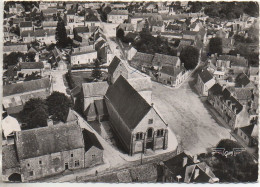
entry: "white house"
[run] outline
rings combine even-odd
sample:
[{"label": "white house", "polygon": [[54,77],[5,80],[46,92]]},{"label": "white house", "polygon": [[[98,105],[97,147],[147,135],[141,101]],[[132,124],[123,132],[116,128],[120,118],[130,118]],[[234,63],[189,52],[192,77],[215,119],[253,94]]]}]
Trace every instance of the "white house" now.
[{"label": "white house", "polygon": [[121,24],[119,23],[124,23],[125,20],[128,20],[128,11],[126,10],[112,10],[107,16],[107,22],[112,23],[116,23]]},{"label": "white house", "polygon": [[93,63],[96,58],[97,60],[97,51],[92,47],[94,46],[86,46],[84,47],[74,48],[72,53],[71,56],[71,63],[72,65],[87,64]]},{"label": "white house", "polygon": [[214,85],[216,81],[215,80],[208,70],[204,69],[203,68],[199,74],[198,73],[197,86],[196,84],[197,88],[197,89],[199,93],[200,94],[204,96],[208,96],[208,90]]}]

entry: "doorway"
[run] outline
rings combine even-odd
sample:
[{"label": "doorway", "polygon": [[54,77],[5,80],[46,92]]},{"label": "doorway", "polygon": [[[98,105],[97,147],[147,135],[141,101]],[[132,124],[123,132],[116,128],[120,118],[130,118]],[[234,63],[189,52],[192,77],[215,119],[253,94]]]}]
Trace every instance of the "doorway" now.
[{"label": "doorway", "polygon": [[146,143],[146,149],[153,149],[153,143],[154,142],[150,141]]},{"label": "doorway", "polygon": [[65,163],[65,170],[68,170],[68,163]]},{"label": "doorway", "polygon": [[14,174],[11,174],[8,178],[9,181],[14,182],[22,182],[21,179],[21,175],[17,173],[12,173]]}]

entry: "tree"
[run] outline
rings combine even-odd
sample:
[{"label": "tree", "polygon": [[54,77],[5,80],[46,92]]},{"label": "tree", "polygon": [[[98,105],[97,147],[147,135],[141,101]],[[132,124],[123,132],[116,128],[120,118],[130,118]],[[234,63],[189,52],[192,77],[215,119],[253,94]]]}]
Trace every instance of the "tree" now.
[{"label": "tree", "polygon": [[23,53],[19,52],[13,52],[8,55],[5,55],[4,53],[3,60],[4,68],[7,68],[8,66],[15,65],[18,63],[18,58],[20,58],[25,59],[25,55]]},{"label": "tree", "polygon": [[57,24],[56,33],[55,38],[56,36],[57,46],[58,46],[62,48],[63,48],[67,47],[68,43],[68,39],[66,30],[64,22],[60,17],[59,20]]},{"label": "tree", "polygon": [[24,81],[28,81],[40,79],[42,77],[37,73],[39,72],[32,72],[32,74],[28,75],[29,74],[26,75]]},{"label": "tree", "polygon": [[236,142],[232,140],[228,139],[223,139],[217,144],[217,148],[225,148],[225,151],[233,151],[234,148],[241,148],[241,145],[240,145]]},{"label": "tree", "polygon": [[119,28],[116,33],[116,37],[122,40],[124,37],[124,30],[121,28]]},{"label": "tree", "polygon": [[33,98],[26,102],[24,106],[22,111],[20,113],[21,118],[22,122],[27,124],[26,127],[26,129],[30,129],[34,128],[47,126],[48,110],[47,106],[45,103],[45,101],[39,98]]},{"label": "tree", "polygon": [[188,70],[193,69],[197,66],[199,57],[199,53],[198,49],[192,46],[186,46],[182,51],[180,55],[180,59],[182,63],[184,63],[185,68]]},{"label": "tree", "polygon": [[100,62],[96,59],[94,65],[94,67],[92,71],[92,77],[95,79],[99,80],[102,76],[102,74],[100,66]]},{"label": "tree", "polygon": [[69,108],[72,107],[72,103],[70,99],[63,93],[61,93],[56,91],[51,94],[51,95],[47,97],[46,102],[46,103],[48,107],[49,114],[52,116],[51,118],[56,121],[61,121],[65,122],[66,119],[69,111]]},{"label": "tree", "polygon": [[218,37],[214,37],[216,38],[211,38],[209,44],[209,52],[210,54],[214,54],[216,53],[220,55],[221,53],[222,55],[222,39]]}]

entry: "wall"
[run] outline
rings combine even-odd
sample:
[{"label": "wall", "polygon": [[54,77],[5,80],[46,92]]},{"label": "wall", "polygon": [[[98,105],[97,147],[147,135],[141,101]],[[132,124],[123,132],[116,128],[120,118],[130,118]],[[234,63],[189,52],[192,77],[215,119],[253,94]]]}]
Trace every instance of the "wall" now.
[{"label": "wall", "polygon": [[243,140],[249,147],[250,143],[250,140],[248,136],[239,128],[237,132],[237,133],[242,140],[243,138]]},{"label": "wall", "polygon": [[88,53],[87,53],[76,55],[71,56],[71,63],[72,65],[79,64],[84,64],[93,63],[95,58],[96,60],[97,58],[97,52],[95,51],[96,52]]},{"label": "wall", "polygon": [[110,119],[112,129],[113,129],[119,138],[122,142],[123,145],[129,153],[130,149],[131,137],[132,133],[131,131],[119,115],[117,111],[115,110],[113,106],[107,98],[105,96],[105,100],[108,111],[109,117],[109,121]]},{"label": "wall", "polygon": [[[78,149],[55,153],[38,157],[26,159],[20,161],[22,178],[22,181],[26,181],[33,180],[40,178],[58,173],[59,173],[65,170],[65,163],[69,163],[69,169],[74,169],[83,168],[84,166],[84,148],[80,148]],[[80,165],[77,167],[75,167],[75,161],[76,161],[79,160]],[[29,172],[30,172],[33,171],[33,175],[31,176]],[[72,152],[73,153],[73,157],[71,157]],[[41,165],[39,162],[40,160],[42,163]]]},{"label": "wall", "polygon": [[205,84],[204,91],[203,89],[203,94],[204,96],[208,96],[208,90],[214,85],[216,81],[213,79],[210,80],[206,83]]},{"label": "wall", "polygon": [[101,150],[93,146],[86,152],[85,153],[85,167],[92,167],[96,165],[104,163],[103,162],[103,150]]},{"label": "wall", "polygon": [[120,63],[119,64],[113,74],[111,78],[111,82],[114,83],[121,74],[125,79],[128,79],[128,72],[124,64]]}]

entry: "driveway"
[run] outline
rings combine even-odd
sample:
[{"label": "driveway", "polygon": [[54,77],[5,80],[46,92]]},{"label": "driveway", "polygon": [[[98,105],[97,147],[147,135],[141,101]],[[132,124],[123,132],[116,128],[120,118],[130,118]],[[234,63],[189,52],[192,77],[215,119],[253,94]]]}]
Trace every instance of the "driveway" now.
[{"label": "driveway", "polygon": [[[194,93],[189,84],[187,80],[180,88],[176,89],[167,87],[159,83],[153,82],[153,100],[154,104],[168,124],[173,131],[176,135],[179,142],[182,147],[191,154],[197,154],[207,152],[208,148],[212,148],[222,139],[230,139],[229,129],[219,125],[212,117],[201,101],[198,95]],[[194,79],[191,76],[190,79]]]}]

